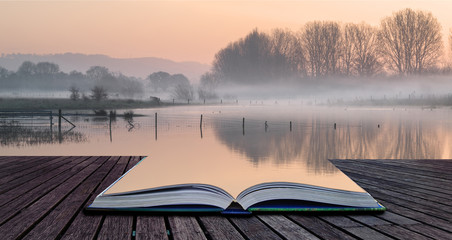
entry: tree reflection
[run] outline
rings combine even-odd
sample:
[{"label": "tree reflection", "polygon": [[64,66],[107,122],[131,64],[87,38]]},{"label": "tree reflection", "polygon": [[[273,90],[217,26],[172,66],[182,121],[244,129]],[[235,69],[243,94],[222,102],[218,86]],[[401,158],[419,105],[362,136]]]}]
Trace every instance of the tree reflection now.
[{"label": "tree reflection", "polygon": [[87,139],[81,132],[68,131],[60,133],[49,128],[39,127],[25,127],[12,123],[2,123],[0,126],[0,146],[8,146],[21,147],[38,145],[45,144],[72,142],[79,143],[87,141]]},{"label": "tree reflection", "polygon": [[266,132],[264,128],[258,124],[248,124],[245,135],[241,135],[241,129],[222,124],[218,120],[213,128],[219,140],[233,150],[248,157],[255,164],[269,162],[280,165],[297,161],[304,161],[309,169],[316,172],[332,172],[337,171],[326,159],[428,159],[441,158],[444,152],[450,152],[450,148],[447,144],[448,131],[442,130],[440,126],[422,120],[396,119],[382,125],[376,120],[353,119],[340,124],[334,129],[334,123],[329,119],[325,119],[313,116],[312,119],[306,119],[301,122],[295,123],[291,132],[288,128],[274,127],[269,122],[269,131]]}]

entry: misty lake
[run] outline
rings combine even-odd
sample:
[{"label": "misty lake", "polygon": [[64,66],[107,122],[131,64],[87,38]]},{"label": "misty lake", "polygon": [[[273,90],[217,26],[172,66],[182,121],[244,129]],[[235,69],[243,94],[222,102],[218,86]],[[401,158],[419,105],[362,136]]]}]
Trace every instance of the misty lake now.
[{"label": "misty lake", "polygon": [[[254,166],[268,164],[289,167],[296,162],[303,165],[310,171],[328,171],[327,159],[452,159],[452,110],[447,108],[433,109],[390,107],[373,108],[355,107],[317,107],[284,103],[275,103],[264,105],[257,103],[249,105],[214,105],[180,106],[150,109],[133,109],[134,114],[139,115],[129,119],[119,116],[123,111],[118,110],[118,116],[110,122],[110,118],[83,114],[74,115],[75,112],[63,112],[64,116],[77,126],[72,129],[69,123],[62,121],[61,135],[58,131],[57,117],[53,118],[53,128],[46,122],[22,124],[19,119],[15,124],[2,122],[0,138],[0,155],[119,155],[152,156],[154,151],[177,151],[183,148],[192,150],[192,154],[214,154],[218,146]],[[155,118],[157,112],[157,128]],[[187,156],[179,156],[183,160]],[[203,118],[200,127],[201,114]]]}]

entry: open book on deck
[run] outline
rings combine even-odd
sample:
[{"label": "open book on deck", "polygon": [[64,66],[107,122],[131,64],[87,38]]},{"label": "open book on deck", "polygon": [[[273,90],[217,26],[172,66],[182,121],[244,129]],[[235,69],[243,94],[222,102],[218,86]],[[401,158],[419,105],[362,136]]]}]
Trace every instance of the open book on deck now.
[{"label": "open book on deck", "polygon": [[[269,177],[250,177],[242,180],[231,172],[229,181],[217,181],[216,183],[202,182],[202,177],[187,177],[187,180],[197,181],[189,183],[183,181],[184,177],[179,178],[176,174],[169,177],[163,173],[159,174],[157,170],[152,170],[152,159],[143,159],[140,163],[126,173],[99,195],[87,209],[91,211],[137,211],[160,212],[218,212],[236,214],[264,211],[385,211],[384,207],[377,202],[374,198],[341,172],[337,173],[336,181],[346,183],[342,189],[316,185],[294,181],[294,177],[289,172],[285,175],[277,174],[269,179],[281,179],[281,181],[265,181]],[[148,180],[149,176],[158,175],[153,181]],[[212,179],[222,179],[219,172],[218,177]],[[259,174],[247,173],[252,176]],[[304,177],[297,176],[301,181]]]}]

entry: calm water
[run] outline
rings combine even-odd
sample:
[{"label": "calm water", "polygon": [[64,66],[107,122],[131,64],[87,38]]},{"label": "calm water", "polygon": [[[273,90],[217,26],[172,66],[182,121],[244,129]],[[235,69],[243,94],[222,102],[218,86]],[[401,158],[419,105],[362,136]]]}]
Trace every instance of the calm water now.
[{"label": "calm water", "polygon": [[[276,104],[272,105],[241,106],[237,105],[172,107],[153,109],[135,109],[133,113],[145,115],[126,120],[122,117],[118,117],[110,123],[108,117],[78,116],[66,116],[77,126],[71,130],[71,126],[63,121],[62,134],[58,134],[58,127],[36,126],[0,127],[0,155],[137,155],[150,156],[161,151],[178,151],[183,148],[192,149],[193,155],[211,153],[220,147],[241,158],[253,166],[259,166],[267,164],[289,167],[293,164],[302,164],[311,172],[334,172],[335,168],[330,166],[326,160],[334,158],[361,159],[443,159],[452,158],[452,121],[450,109],[423,110],[419,108],[349,108],[315,107]],[[155,113],[158,113],[157,129],[155,125]],[[202,113],[204,119],[200,130],[200,117]]]}]

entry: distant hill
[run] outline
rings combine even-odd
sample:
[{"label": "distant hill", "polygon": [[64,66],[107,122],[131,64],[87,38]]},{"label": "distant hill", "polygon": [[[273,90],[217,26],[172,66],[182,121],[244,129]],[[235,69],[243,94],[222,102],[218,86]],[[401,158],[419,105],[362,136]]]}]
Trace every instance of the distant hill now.
[{"label": "distant hill", "polygon": [[144,78],[154,72],[161,71],[167,72],[171,74],[176,74],[181,73],[188,77],[193,82],[198,82],[201,75],[210,69],[209,65],[196,62],[177,62],[165,59],[151,57],[141,58],[114,58],[104,55],[90,55],[71,53],[66,53],[62,54],[50,54],[46,55],[24,54],[11,54],[0,56],[0,66],[1,66],[9,70],[16,71],[23,61],[30,61],[35,63],[40,62],[52,62],[57,64],[60,66],[60,70],[68,73],[73,70],[84,72],[91,66],[104,66],[115,72],[119,71],[128,76],[132,76]]}]

